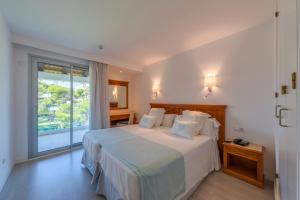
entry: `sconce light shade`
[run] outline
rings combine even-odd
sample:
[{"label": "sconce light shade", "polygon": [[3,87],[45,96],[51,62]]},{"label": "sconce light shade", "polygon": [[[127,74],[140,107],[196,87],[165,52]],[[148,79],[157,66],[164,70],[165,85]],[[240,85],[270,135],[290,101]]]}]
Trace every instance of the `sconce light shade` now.
[{"label": "sconce light shade", "polygon": [[154,98],[158,97],[159,92],[160,88],[159,90],[159,85],[158,84],[154,84],[152,88],[152,97]]},{"label": "sconce light shade", "polygon": [[204,83],[205,87],[212,88],[214,86],[215,86],[216,81],[216,77],[214,76],[209,76],[205,77]]},{"label": "sconce light shade", "polygon": [[208,92],[208,94],[204,97],[208,97],[208,95],[212,93],[212,90],[213,88],[216,84],[216,77],[214,76],[207,76],[206,78],[205,76],[204,82],[204,86],[207,88]]}]

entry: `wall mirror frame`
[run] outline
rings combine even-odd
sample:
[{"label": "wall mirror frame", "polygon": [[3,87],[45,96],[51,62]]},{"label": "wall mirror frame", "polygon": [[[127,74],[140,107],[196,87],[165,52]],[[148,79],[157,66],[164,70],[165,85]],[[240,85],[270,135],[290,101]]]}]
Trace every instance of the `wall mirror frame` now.
[{"label": "wall mirror frame", "polygon": [[[129,82],[127,81],[122,81],[109,79],[108,81],[109,87],[109,92],[110,102],[109,100],[110,106],[110,110],[115,110],[128,109],[128,100],[129,102],[128,93],[128,88]],[[124,100],[127,102],[123,103],[121,104],[124,104],[120,106],[119,101],[121,100],[123,102]],[[120,89],[124,90],[125,88],[126,92],[120,92]],[[112,98],[116,100],[114,100],[112,102]]]}]

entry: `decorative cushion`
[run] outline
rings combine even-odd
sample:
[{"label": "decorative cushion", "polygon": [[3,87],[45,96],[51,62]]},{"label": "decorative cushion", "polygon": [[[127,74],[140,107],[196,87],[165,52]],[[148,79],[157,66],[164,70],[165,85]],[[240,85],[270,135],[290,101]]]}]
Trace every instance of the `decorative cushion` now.
[{"label": "decorative cushion", "polygon": [[155,126],[160,126],[162,122],[164,116],[165,110],[164,108],[151,108],[150,112],[149,113],[150,117],[151,116],[157,117],[156,118]]},{"label": "decorative cushion", "polygon": [[191,121],[187,121],[175,120],[174,124],[171,130],[171,133],[188,139],[192,139],[193,137],[199,133],[199,124],[196,122]]},{"label": "decorative cushion", "polygon": [[160,125],[171,128],[173,126],[174,120],[176,116],[175,114],[165,114],[163,118],[162,124]]},{"label": "decorative cushion", "polygon": [[153,128],[154,125],[156,121],[156,117],[154,116],[147,115],[143,115],[143,116],[140,121],[139,124],[140,127],[147,128]]}]

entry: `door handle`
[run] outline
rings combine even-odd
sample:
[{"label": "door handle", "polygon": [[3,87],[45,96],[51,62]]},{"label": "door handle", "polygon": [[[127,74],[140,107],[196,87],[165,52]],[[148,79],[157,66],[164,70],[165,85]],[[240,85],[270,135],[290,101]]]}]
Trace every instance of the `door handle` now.
[{"label": "door handle", "polygon": [[282,124],[282,111],[286,111],[289,109],[285,108],[281,108],[279,111],[279,125],[282,127],[289,127],[286,125]]},{"label": "door handle", "polygon": [[283,107],[280,105],[276,105],[275,108],[275,114],[276,118],[279,118],[278,112],[278,108]]}]

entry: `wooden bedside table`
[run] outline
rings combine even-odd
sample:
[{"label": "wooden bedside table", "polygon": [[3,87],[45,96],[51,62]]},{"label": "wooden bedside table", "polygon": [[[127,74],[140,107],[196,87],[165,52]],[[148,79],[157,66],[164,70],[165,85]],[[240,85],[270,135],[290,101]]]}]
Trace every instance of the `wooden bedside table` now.
[{"label": "wooden bedside table", "polygon": [[264,188],[264,177],[263,173],[264,167],[263,159],[264,155],[264,147],[260,145],[250,143],[248,146],[243,146],[237,145],[233,143],[229,143],[223,142],[223,158],[224,166],[223,171],[228,174],[252,184],[262,188]]}]

